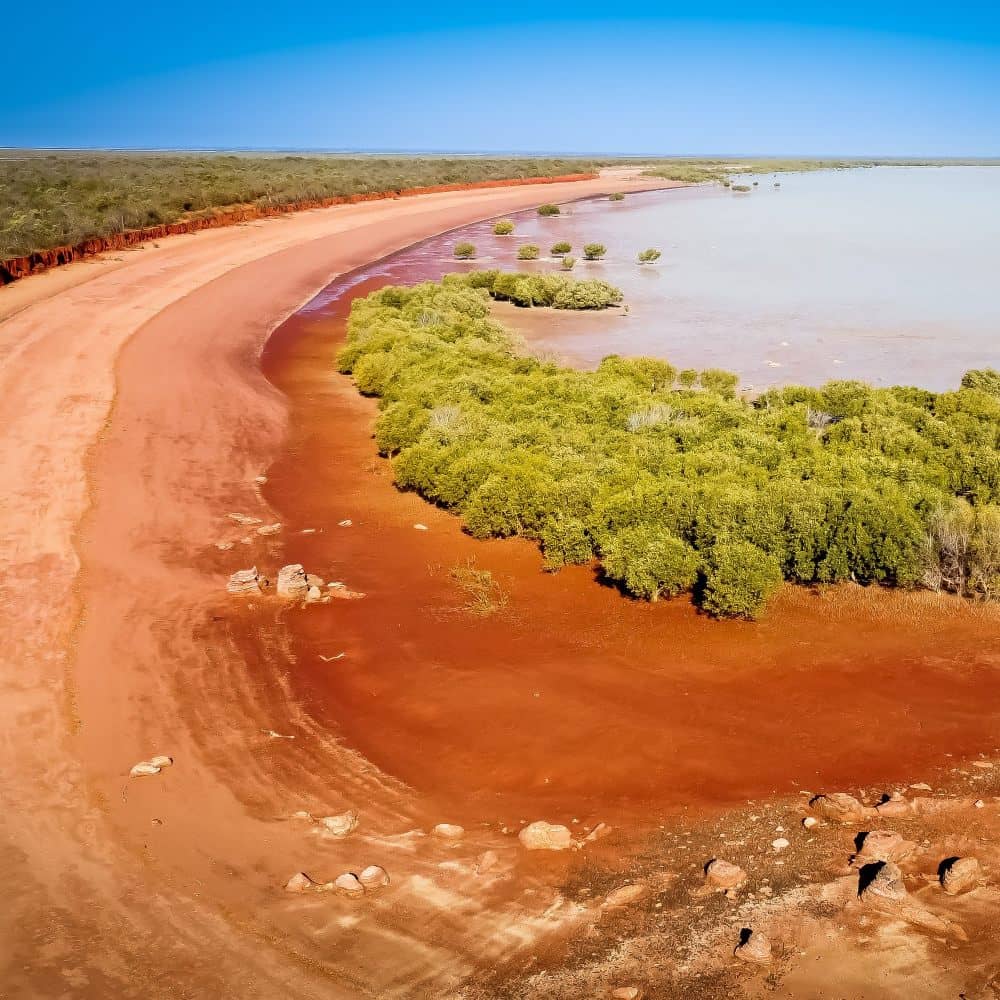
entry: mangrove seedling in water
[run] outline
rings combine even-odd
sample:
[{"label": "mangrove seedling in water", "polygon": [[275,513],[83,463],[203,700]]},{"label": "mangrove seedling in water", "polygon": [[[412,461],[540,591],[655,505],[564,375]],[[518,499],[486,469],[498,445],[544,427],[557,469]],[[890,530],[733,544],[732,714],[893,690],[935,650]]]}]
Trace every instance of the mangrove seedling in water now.
[{"label": "mangrove seedling in water", "polygon": [[517,259],[522,260],[534,260],[538,259],[540,252],[538,245],[522,245],[517,252]]},{"label": "mangrove seedling in water", "polygon": [[477,253],[476,248],[471,242],[462,241],[456,244],[454,248],[454,255],[457,259],[464,260],[474,259]]},{"label": "mangrove seedling in water", "polygon": [[550,203],[546,203],[538,207],[537,211],[540,216],[547,217],[556,216],[560,215],[561,211],[558,205]]},{"label": "mangrove seedling in water", "polygon": [[603,245],[598,243],[590,243],[585,245],[583,249],[585,258],[589,261],[594,261],[602,259],[605,255],[608,249]]},{"label": "mangrove seedling in water", "polygon": [[750,186],[745,184],[732,185],[732,191],[738,193],[748,193],[752,190]]},{"label": "mangrove seedling in water", "polygon": [[515,226],[512,220],[508,219],[498,220],[494,225],[493,230],[494,235],[502,236],[511,235],[514,231]]},{"label": "mangrove seedling in water", "polygon": [[623,193],[616,192],[609,195],[609,201],[616,202],[623,201],[625,197]]},{"label": "mangrove seedling in water", "polygon": [[572,248],[570,243],[563,241],[561,241],[554,244],[551,248],[550,252],[553,257],[557,257],[564,256],[570,252]]},{"label": "mangrove seedling in water", "polygon": [[562,257],[561,264],[561,268],[567,271],[572,270],[576,262],[576,258],[568,255]]},{"label": "mangrove seedling in water", "polygon": [[639,264],[655,263],[662,255],[658,249],[653,248],[649,248],[639,253],[637,259]]}]

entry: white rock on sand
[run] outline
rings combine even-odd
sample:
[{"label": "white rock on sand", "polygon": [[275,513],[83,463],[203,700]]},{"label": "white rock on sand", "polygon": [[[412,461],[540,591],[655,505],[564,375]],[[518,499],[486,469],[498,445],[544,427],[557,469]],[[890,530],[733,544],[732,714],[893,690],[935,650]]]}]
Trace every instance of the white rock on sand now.
[{"label": "white rock on sand", "polygon": [[256,531],[257,535],[266,536],[277,534],[282,530],[282,523],[275,523],[270,525],[263,525],[257,528]]},{"label": "white rock on sand", "polygon": [[160,755],[134,765],[130,770],[130,777],[151,776],[159,773],[164,768],[173,765],[173,760],[170,756]]},{"label": "white rock on sand", "polygon": [[305,597],[308,591],[308,585],[304,569],[301,564],[291,564],[280,568],[277,583],[277,593],[279,597],[296,599]]},{"label": "white rock on sand", "polygon": [[358,877],[358,879],[364,889],[369,892],[376,891],[381,888],[387,886],[390,882],[389,876],[385,869],[377,865],[372,865],[365,868]]},{"label": "white rock on sand", "polygon": [[746,872],[740,867],[722,859],[714,859],[705,867],[705,879],[707,884],[714,888],[721,890],[731,890],[736,889],[743,885],[747,878]]},{"label": "white rock on sand", "polygon": [[248,526],[260,525],[263,521],[259,518],[238,513],[229,513],[228,517],[239,525]]},{"label": "white rock on sand", "polygon": [[486,850],[478,859],[474,868],[475,874],[482,875],[495,868],[499,862],[499,857],[495,851]]},{"label": "white rock on sand", "polygon": [[621,987],[614,990],[610,996],[615,1000],[641,1000],[642,992],[638,987]]},{"label": "white rock on sand", "polygon": [[898,832],[885,830],[872,830],[865,834],[854,860],[854,864],[866,863],[876,861],[898,861],[910,854],[915,846],[912,842],[905,840]]},{"label": "white rock on sand", "polygon": [[451,840],[457,840],[463,837],[465,832],[464,828],[455,824],[441,823],[432,828],[432,834],[442,839]]},{"label": "white rock on sand", "polygon": [[970,890],[978,886],[982,874],[980,865],[976,857],[961,857],[954,860],[950,865],[946,865],[941,872],[940,881],[942,887],[949,895],[956,895]]},{"label": "white rock on sand", "polygon": [[734,950],[734,955],[744,961],[752,963],[765,965],[770,963],[772,955],[771,943],[767,937],[758,931],[750,931]]},{"label": "white rock on sand", "polygon": [[523,847],[528,850],[564,850],[574,847],[571,831],[563,825],[551,824],[544,821],[536,821],[523,828],[519,834],[519,839]]},{"label": "white rock on sand", "polygon": [[339,838],[345,837],[352,833],[358,826],[359,818],[357,811],[350,810],[342,814],[331,816],[321,817],[318,821],[319,825],[323,828],[323,832]]},{"label": "white rock on sand", "polygon": [[232,594],[254,593],[252,594],[260,594],[260,576],[255,566],[249,569],[239,570],[231,575],[227,584],[227,591]]},{"label": "white rock on sand", "polygon": [[308,875],[303,872],[298,872],[289,879],[285,886],[285,891],[297,893],[302,893],[314,888],[316,884]]},{"label": "white rock on sand", "polygon": [[[882,862],[860,893],[862,899],[866,901],[882,901],[897,902],[907,897],[907,892],[903,879],[902,872],[894,862]],[[866,875],[863,869],[862,878]]]},{"label": "white rock on sand", "polygon": [[858,823],[870,815],[870,811],[857,799],[847,793],[835,792],[834,793],[817,795],[809,803],[811,809],[821,817],[835,822],[846,823]]},{"label": "white rock on sand", "polygon": [[365,888],[355,874],[351,873],[345,873],[337,877],[332,886],[339,894],[353,898],[358,898],[364,894]]}]

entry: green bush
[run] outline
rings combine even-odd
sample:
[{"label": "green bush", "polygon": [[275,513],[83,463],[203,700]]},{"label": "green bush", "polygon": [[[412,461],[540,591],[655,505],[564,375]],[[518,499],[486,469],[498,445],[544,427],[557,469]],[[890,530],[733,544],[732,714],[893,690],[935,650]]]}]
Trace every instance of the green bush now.
[{"label": "green bush", "polygon": [[747,193],[751,191],[751,186],[744,184],[734,184],[731,186],[731,190],[738,193]]},{"label": "green bush", "polygon": [[967,371],[961,381],[962,388],[979,390],[995,396],[1000,396],[1000,372],[990,368]]},{"label": "green bush", "polygon": [[609,195],[609,201],[615,202],[619,202],[624,200],[624,193],[616,192]]},{"label": "green bush", "polygon": [[538,245],[524,245],[519,247],[517,253],[517,259],[522,260],[534,260],[538,259],[540,252]]},{"label": "green bush", "polygon": [[658,249],[650,248],[640,252],[637,257],[638,263],[642,264],[653,263],[660,259],[662,255]]},{"label": "green bush", "polygon": [[698,576],[699,562],[697,555],[688,544],[654,525],[643,524],[623,529],[603,547],[601,563],[606,577],[623,585],[624,589],[631,594],[654,602],[661,596],[675,596],[692,588]]},{"label": "green bush", "polygon": [[738,617],[752,620],[758,617],[771,595],[777,590],[782,580],[781,566],[776,559],[749,542],[723,542],[712,549],[706,573],[702,601],[702,608],[716,617]]},{"label": "green bush", "polygon": [[576,262],[576,258],[571,256],[564,256],[561,261],[561,269],[568,271],[573,269]]},{"label": "green bush", "polygon": [[590,261],[600,260],[606,255],[607,249],[604,245],[597,243],[590,243],[585,245],[583,249],[585,258]]},{"label": "green bush", "polygon": [[601,281],[575,281],[567,275],[488,271],[449,275],[439,284],[386,288],[352,304],[347,341],[337,357],[338,369],[354,376],[358,389],[381,399],[375,437],[381,453],[392,456],[396,482],[459,514],[476,537],[519,535],[538,541],[549,569],[599,556],[604,575],[635,596],[651,599],[685,590],[711,615],[757,616],[782,579],[801,584],[838,583],[933,588],[982,599],[1000,598],[1000,397],[987,370],[969,371],[956,391],[937,393],[911,387],[876,388],[849,381],[771,389],[753,400],[736,395],[736,376],[718,369],[677,371],[661,359],[608,356],[593,371],[569,369],[525,355],[516,337],[490,317],[489,296],[527,306],[599,308],[622,300],[620,291]]},{"label": "green bush", "polygon": [[504,236],[513,234],[515,227],[513,221],[509,219],[504,219],[496,222],[493,227],[493,234],[500,236]]},{"label": "green bush", "polygon": [[564,241],[556,242],[551,248],[550,253],[553,256],[564,256],[570,253],[572,249],[571,244]]},{"label": "green bush", "polygon": [[557,216],[561,214],[560,206],[550,203],[546,203],[538,207],[537,211],[540,216],[547,217]]},{"label": "green bush", "polygon": [[464,241],[456,244],[454,248],[454,257],[465,260],[475,258],[477,253],[476,247],[470,242]]}]

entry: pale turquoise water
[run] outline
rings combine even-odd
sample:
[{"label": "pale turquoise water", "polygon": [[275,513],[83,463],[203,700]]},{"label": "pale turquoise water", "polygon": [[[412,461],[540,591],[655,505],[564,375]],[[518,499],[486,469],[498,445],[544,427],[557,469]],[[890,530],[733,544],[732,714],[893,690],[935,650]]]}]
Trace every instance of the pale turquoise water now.
[{"label": "pale turquoise water", "polygon": [[[519,227],[514,238],[494,238],[487,223],[426,242],[371,269],[395,281],[410,281],[461,268],[450,259],[455,241],[468,237],[481,251],[476,266],[527,267],[514,259],[518,244],[540,243],[544,254],[555,241],[606,243],[608,254],[604,263],[579,263],[573,275],[603,277],[625,290],[629,316],[561,317],[558,336],[535,336],[536,343],[587,365],[610,353],[645,353],[664,357],[680,367],[722,367],[738,372],[747,389],[790,381],[819,383],[829,379],[858,378],[877,384],[914,384],[936,389],[954,387],[967,368],[1000,365],[1000,167],[952,167],[944,168],[883,168],[780,176],[780,189],[766,175],[750,195],[738,195],[716,186],[631,195],[619,204],[597,199],[568,206],[560,219],[542,219],[529,212],[514,217]],[[635,253],[649,245],[663,250],[663,259],[651,268],[635,264]],[[554,271],[555,261],[542,261],[527,268]]]}]

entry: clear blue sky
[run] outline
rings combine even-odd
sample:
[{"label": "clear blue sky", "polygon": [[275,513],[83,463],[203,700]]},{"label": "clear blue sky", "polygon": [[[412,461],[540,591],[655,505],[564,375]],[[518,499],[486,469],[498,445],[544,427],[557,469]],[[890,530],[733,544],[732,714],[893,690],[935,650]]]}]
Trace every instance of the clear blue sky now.
[{"label": "clear blue sky", "polygon": [[58,0],[56,4],[13,4],[4,27],[4,100],[0,109],[0,146],[225,147],[679,153],[1000,155],[1000,4],[862,2],[817,3],[719,2],[697,6],[663,3],[527,2],[523,0],[408,3],[300,0],[296,3],[93,0],[89,3]]}]

